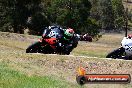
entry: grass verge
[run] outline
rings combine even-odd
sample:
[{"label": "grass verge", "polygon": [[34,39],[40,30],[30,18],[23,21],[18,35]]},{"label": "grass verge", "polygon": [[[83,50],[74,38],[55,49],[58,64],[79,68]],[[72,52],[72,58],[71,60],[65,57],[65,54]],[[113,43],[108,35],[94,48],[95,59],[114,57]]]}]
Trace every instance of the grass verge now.
[{"label": "grass verge", "polygon": [[11,69],[10,66],[9,68],[5,62],[4,63],[0,63],[0,88],[78,88],[79,86],[71,84],[63,80],[61,80],[55,77],[43,76],[37,76],[33,75],[31,76],[27,76],[27,75]]}]

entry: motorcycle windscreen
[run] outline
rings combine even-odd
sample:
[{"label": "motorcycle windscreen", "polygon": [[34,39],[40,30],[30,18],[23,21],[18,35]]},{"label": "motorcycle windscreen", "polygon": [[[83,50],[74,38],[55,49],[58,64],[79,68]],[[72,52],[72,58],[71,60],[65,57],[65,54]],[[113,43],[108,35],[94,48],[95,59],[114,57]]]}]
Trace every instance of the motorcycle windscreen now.
[{"label": "motorcycle windscreen", "polygon": [[56,38],[57,39],[62,37],[62,34],[60,30],[61,29],[55,28],[51,30],[47,36],[51,38]]}]

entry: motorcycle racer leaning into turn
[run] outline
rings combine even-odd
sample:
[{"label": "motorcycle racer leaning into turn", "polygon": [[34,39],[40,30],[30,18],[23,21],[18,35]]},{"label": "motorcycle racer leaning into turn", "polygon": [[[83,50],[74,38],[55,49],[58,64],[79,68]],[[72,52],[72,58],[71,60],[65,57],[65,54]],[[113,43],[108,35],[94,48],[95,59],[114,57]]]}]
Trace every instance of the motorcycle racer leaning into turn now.
[{"label": "motorcycle racer leaning into turn", "polygon": [[[42,38],[46,38],[50,37],[57,36],[59,41],[56,45],[58,50],[61,50],[62,47],[66,47],[65,48],[64,52],[68,54],[70,54],[71,51],[75,48],[76,48],[79,40],[76,34],[72,28],[70,28],[64,29],[59,26],[53,25],[54,26],[50,26],[46,28],[45,28],[43,33]],[[55,34],[57,33],[53,30],[55,29],[56,29],[56,28],[60,30],[61,33],[59,34]]]},{"label": "motorcycle racer leaning into turn", "polygon": [[121,42],[122,47],[125,49],[125,54],[126,54],[125,58],[128,59],[130,59],[131,58],[132,60],[132,34],[129,34],[126,38],[125,36]]},{"label": "motorcycle racer leaning into turn", "polygon": [[108,54],[106,57],[107,58],[122,59],[128,60],[132,60],[132,36],[130,33],[128,36],[124,37],[122,41],[121,42],[121,46],[118,48],[114,50],[109,53]]}]

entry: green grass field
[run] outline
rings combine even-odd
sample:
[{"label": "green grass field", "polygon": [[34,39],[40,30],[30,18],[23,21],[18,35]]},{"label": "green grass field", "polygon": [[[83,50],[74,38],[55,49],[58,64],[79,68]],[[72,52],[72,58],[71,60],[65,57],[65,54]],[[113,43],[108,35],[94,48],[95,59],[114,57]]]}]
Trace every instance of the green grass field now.
[{"label": "green grass field", "polygon": [[29,76],[20,72],[13,70],[5,64],[8,64],[6,63],[0,63],[0,88],[75,88],[79,86],[74,85],[63,80],[58,79],[54,77],[44,76],[37,76],[35,75]]},{"label": "green grass field", "polygon": [[106,54],[112,50],[119,47],[120,46],[120,42],[123,38],[123,34],[105,34],[99,41],[91,42],[79,42],[78,46],[73,51],[69,56],[67,55],[58,55],[38,54],[27,54],[25,53],[25,49],[39,38],[38,36],[25,35],[21,35],[12,33],[0,32],[0,88],[84,88],[101,88],[105,87],[110,88],[130,88],[132,87],[131,83],[129,84],[90,84],[82,86],[78,85],[76,82],[76,78],[77,70],[80,65],[86,68],[87,72],[88,73],[95,74],[114,74],[112,73],[120,74],[118,73],[125,74],[132,74],[132,70],[129,68],[132,68],[132,62],[130,61],[118,60],[109,60],[105,59]]}]

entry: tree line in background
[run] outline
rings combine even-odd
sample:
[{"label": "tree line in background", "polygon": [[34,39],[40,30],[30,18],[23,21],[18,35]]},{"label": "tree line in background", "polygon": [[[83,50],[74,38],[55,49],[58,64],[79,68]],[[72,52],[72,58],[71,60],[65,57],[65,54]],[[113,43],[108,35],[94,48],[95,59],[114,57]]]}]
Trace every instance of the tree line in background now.
[{"label": "tree line in background", "polygon": [[29,31],[34,31],[30,33],[32,34],[42,32],[43,28],[47,26],[55,24],[60,25],[63,27],[70,27],[74,29],[78,33],[88,33],[93,36],[97,35],[99,33],[100,29],[107,30],[115,30],[122,31],[125,24],[125,10],[122,3],[122,0],[0,0],[0,31],[5,31],[17,33],[24,33],[25,28],[26,29],[29,29]]}]

